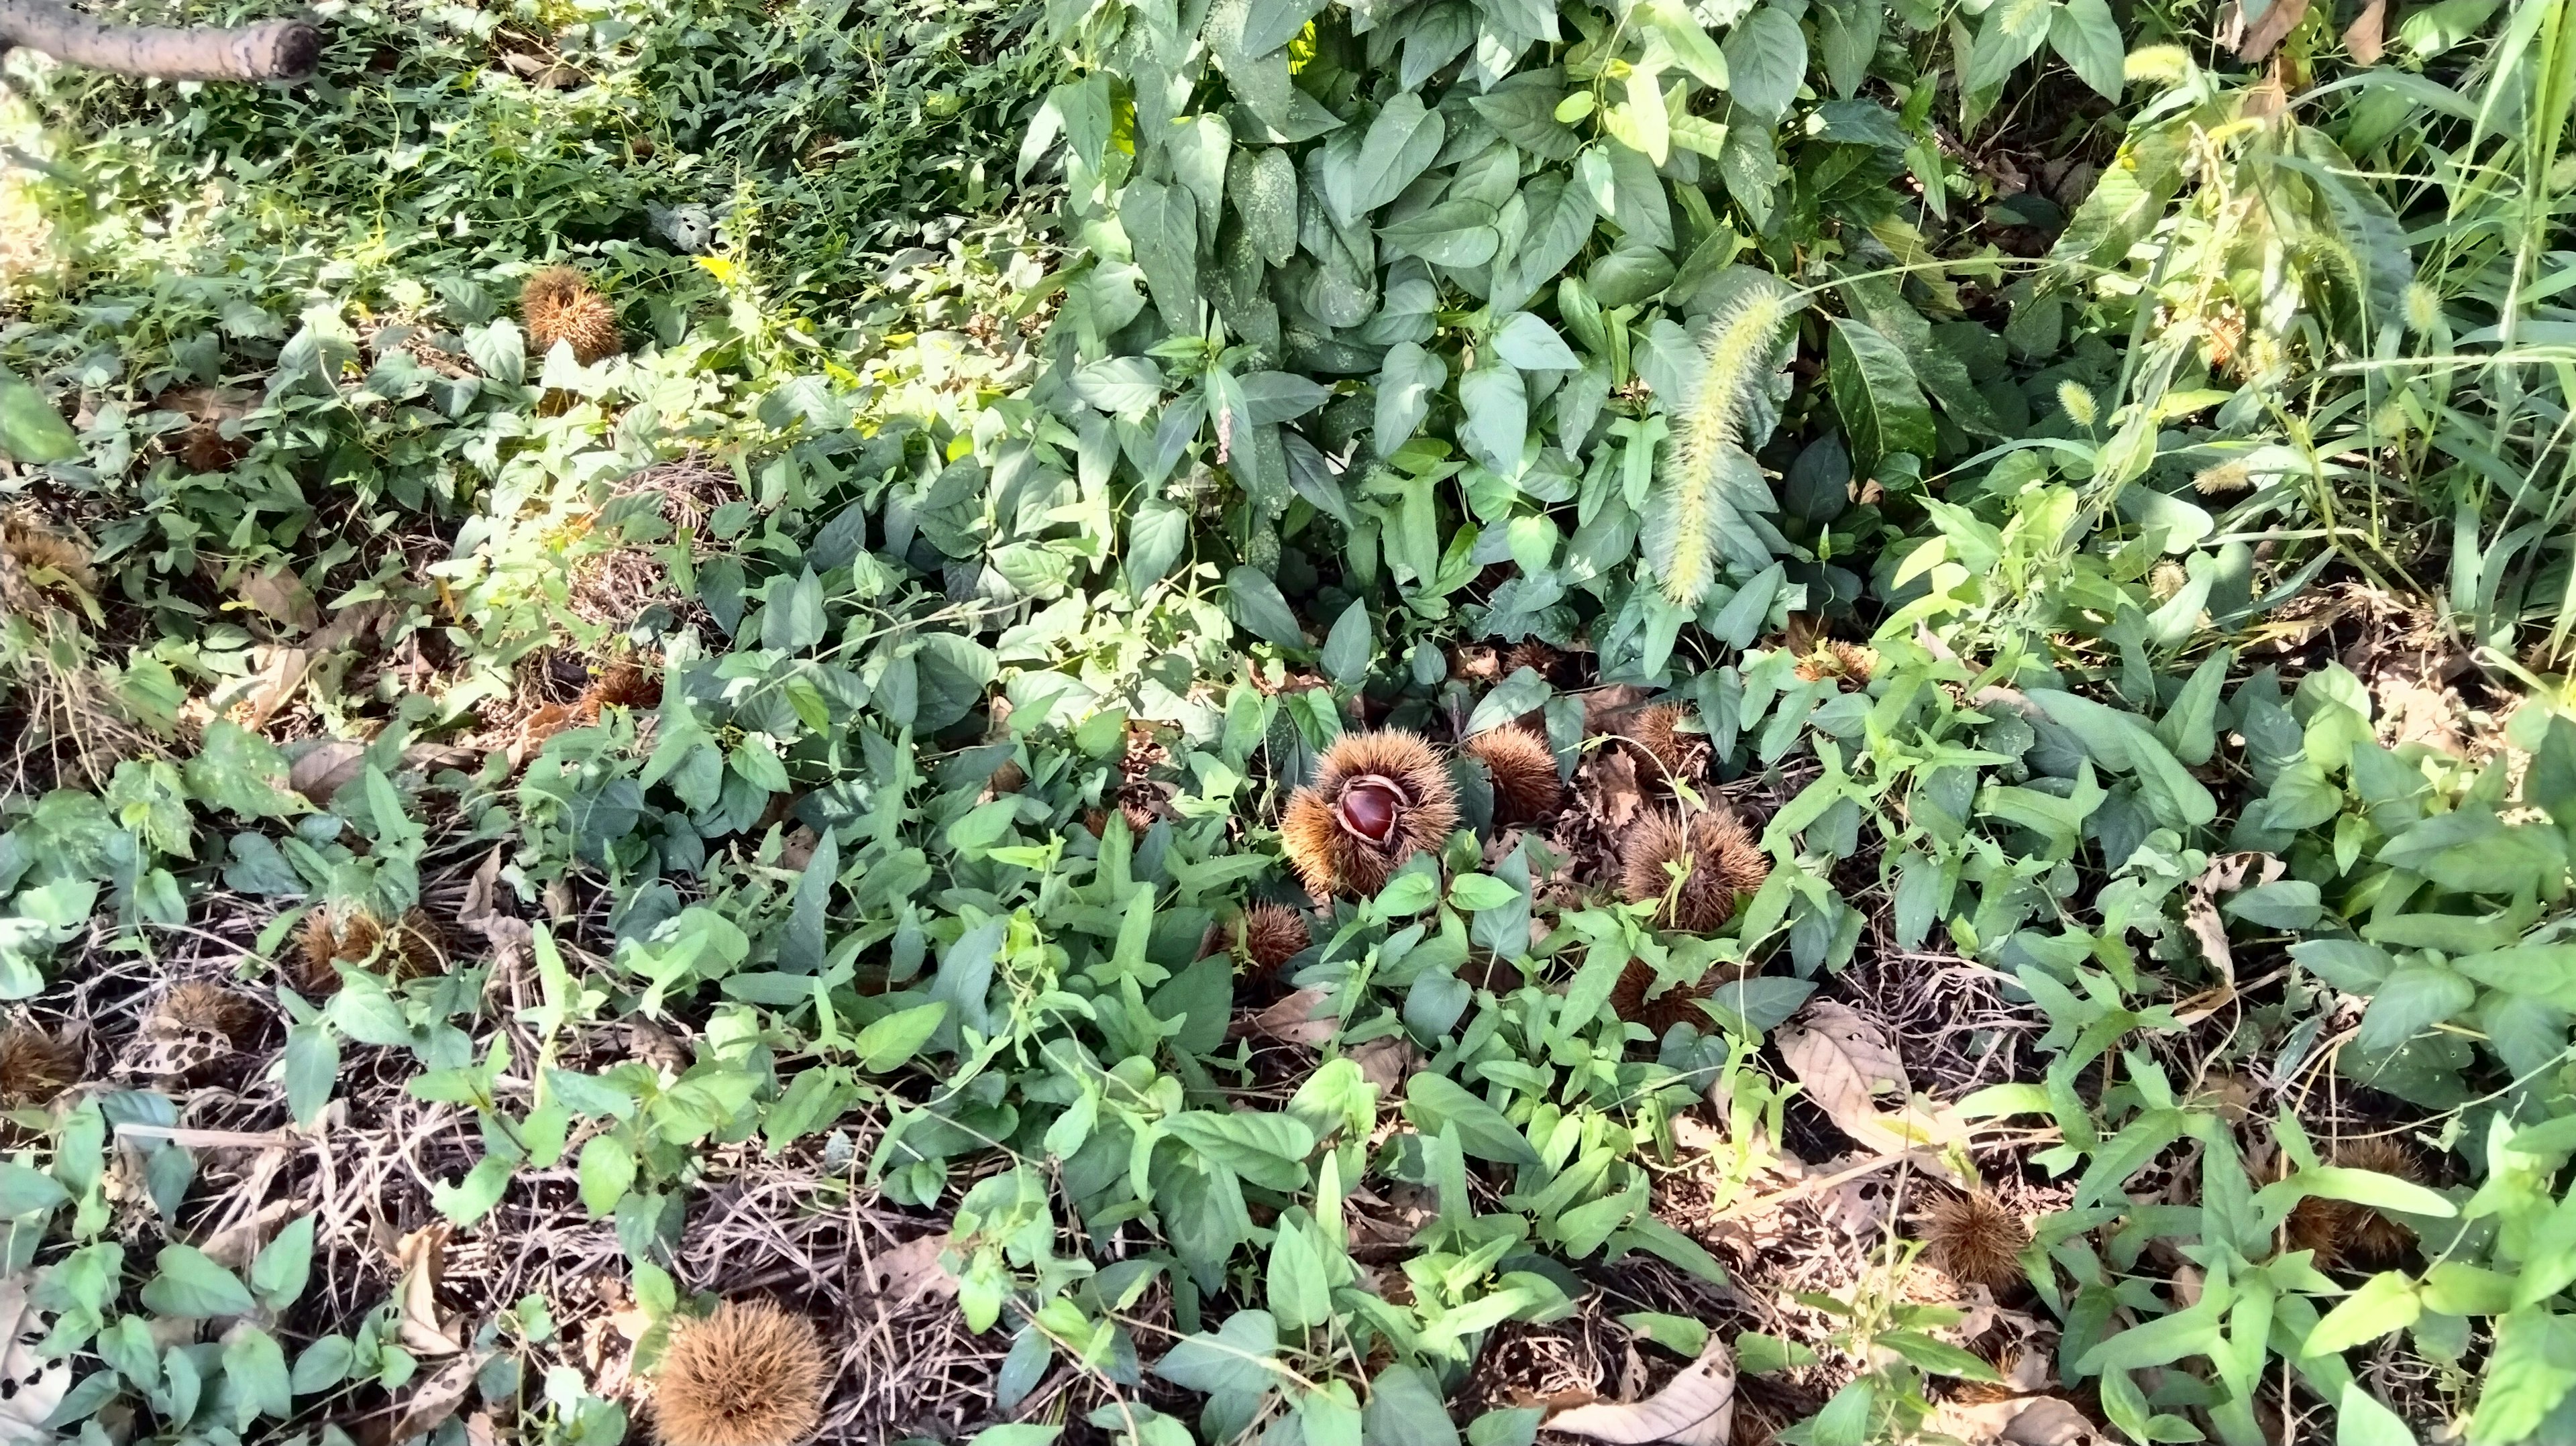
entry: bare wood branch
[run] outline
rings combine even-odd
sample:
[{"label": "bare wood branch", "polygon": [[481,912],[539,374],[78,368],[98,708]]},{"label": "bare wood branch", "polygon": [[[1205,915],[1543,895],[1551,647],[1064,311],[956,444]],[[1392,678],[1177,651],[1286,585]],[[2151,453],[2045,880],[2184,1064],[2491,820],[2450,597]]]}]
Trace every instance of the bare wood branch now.
[{"label": "bare wood branch", "polygon": [[299,78],[311,72],[319,55],[322,37],[315,25],[299,20],[278,20],[239,28],[130,26],[104,23],[53,0],[0,0],[0,46],[34,49],[62,62],[116,73],[176,80],[262,80]]}]

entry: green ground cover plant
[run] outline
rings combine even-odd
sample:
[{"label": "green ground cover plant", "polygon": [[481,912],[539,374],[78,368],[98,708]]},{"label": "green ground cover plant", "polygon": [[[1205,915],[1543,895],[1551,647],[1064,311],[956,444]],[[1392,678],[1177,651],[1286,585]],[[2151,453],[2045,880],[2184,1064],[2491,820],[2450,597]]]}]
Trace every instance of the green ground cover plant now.
[{"label": "green ground cover plant", "polygon": [[2569,851],[2576,838],[2567,328],[2576,47],[2565,0],[2114,5],[2104,0],[1367,0],[395,5],[333,8],[306,86],[167,85],[8,61],[0,652],[13,761],[0,813],[3,1429],[26,1440],[1039,1443],[2024,1442],[2554,1440],[2576,1410]]}]

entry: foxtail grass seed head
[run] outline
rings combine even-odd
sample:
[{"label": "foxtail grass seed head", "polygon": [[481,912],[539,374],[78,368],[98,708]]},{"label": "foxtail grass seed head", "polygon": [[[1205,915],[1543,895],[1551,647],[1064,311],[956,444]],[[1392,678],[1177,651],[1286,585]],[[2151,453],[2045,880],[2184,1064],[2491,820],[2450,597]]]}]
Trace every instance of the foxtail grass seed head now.
[{"label": "foxtail grass seed head", "polygon": [[1374,895],[1403,863],[1418,852],[1437,848],[1459,821],[1454,786],[1437,754],[1420,736],[1400,729],[1345,734],[1323,754],[1314,783],[1293,795],[1282,823],[1284,849],[1310,895],[1321,899],[1340,892],[1359,897]]},{"label": "foxtail grass seed head", "polygon": [[1555,809],[1563,794],[1555,757],[1545,740],[1518,726],[1504,726],[1470,737],[1463,750],[1485,763],[1491,775],[1498,823],[1525,823]]},{"label": "foxtail grass seed head", "polygon": [[1718,511],[1714,501],[1715,481],[1722,467],[1753,465],[1740,447],[1745,417],[1771,369],[1775,343],[1791,309],[1786,290],[1765,279],[1747,285],[1706,323],[1697,379],[1686,396],[1668,400],[1672,438],[1661,483],[1664,496],[1651,515],[1644,541],[1668,599],[1679,607],[1695,608],[1714,581]]},{"label": "foxtail grass seed head", "polygon": [[813,1323],[766,1301],[724,1301],[709,1317],[682,1322],[673,1329],[654,1384],[654,1413],[660,1438],[668,1446],[795,1446],[818,1427],[829,1364]]},{"label": "foxtail grass seed head", "polygon": [[2194,488],[2203,495],[2222,495],[2249,490],[2253,485],[2250,469],[2240,462],[2229,462],[2201,470],[2194,476]]},{"label": "foxtail grass seed head", "polygon": [[2020,1218],[1992,1196],[1981,1189],[1943,1199],[1930,1208],[1923,1222],[1927,1249],[1934,1265],[1955,1281],[2000,1290],[2023,1278],[2018,1256],[2031,1240],[2030,1232]]},{"label": "foxtail grass seed head", "polygon": [[2408,284],[2404,293],[2405,320],[2409,330],[2419,336],[2434,332],[2442,320],[2441,298],[2433,288],[2419,281]]},{"label": "foxtail grass seed head", "polygon": [[2057,391],[2059,405],[2071,421],[2080,427],[2089,429],[2094,426],[2098,415],[2096,398],[2091,391],[2075,381],[2069,379],[2060,381]]}]

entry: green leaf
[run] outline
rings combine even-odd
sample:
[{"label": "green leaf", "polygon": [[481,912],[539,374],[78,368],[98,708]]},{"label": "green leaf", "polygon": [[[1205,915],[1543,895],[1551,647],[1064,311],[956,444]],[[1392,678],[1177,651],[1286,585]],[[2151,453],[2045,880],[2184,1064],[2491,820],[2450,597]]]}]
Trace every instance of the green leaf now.
[{"label": "green leaf", "polygon": [[1731,100],[1738,106],[1766,122],[1776,122],[1793,100],[1807,73],[1806,39],[1791,12],[1767,3],[1735,25],[1723,45]]},{"label": "green leaf", "polygon": [[250,1284],[262,1304],[274,1312],[283,1312],[300,1298],[308,1279],[315,1234],[315,1220],[308,1214],[289,1223],[253,1260]]},{"label": "green leaf", "polygon": [[2160,819],[2177,826],[2201,827],[2216,819],[2216,799],[2165,748],[2142,719],[2089,699],[2054,689],[2032,688],[2025,693],[2050,719],[2075,735],[2088,754],[2104,767],[2137,773],[2148,801]]},{"label": "green leaf", "polygon": [[2335,1446],[2416,1446],[2415,1434],[2402,1418],[2357,1381],[2345,1384],[2337,1411]]},{"label": "green leaf", "polygon": [[1346,688],[1355,687],[1364,679],[1375,657],[1375,638],[1369,611],[1364,601],[1355,600],[1346,607],[1329,632],[1319,660],[1324,672],[1336,685]]},{"label": "green leaf", "polygon": [[1304,1122],[1287,1115],[1261,1112],[1192,1110],[1169,1118],[1164,1125],[1171,1136],[1251,1182],[1290,1193],[1305,1188],[1309,1177],[1305,1160],[1315,1151],[1315,1134]]},{"label": "green leaf", "polygon": [[853,1046],[860,1059],[860,1067],[871,1073],[886,1073],[910,1061],[937,1031],[949,1011],[946,1001],[935,1001],[890,1013],[872,1022],[860,1031]]},{"label": "green leaf", "polygon": [[56,408],[33,386],[11,371],[0,369],[0,449],[21,463],[38,464],[66,460],[79,454],[77,437]]},{"label": "green leaf", "polygon": [[173,1245],[164,1247],[155,1257],[156,1273],[143,1287],[139,1298],[147,1309],[160,1316],[208,1317],[246,1314],[257,1306],[252,1294],[233,1274],[192,1246]]},{"label": "green leaf", "polygon": [[1451,900],[1454,905],[1470,912],[1506,907],[1521,899],[1521,892],[1505,881],[1485,874],[1467,874],[1456,877],[1451,886]]},{"label": "green leaf", "polygon": [[1827,374],[1835,410],[1844,423],[1856,475],[1869,475],[1885,455],[1900,451],[1928,457],[1936,448],[1937,438],[1930,411],[1903,353],[1867,323],[1847,318],[1834,318],[1828,340]]},{"label": "green leaf", "polygon": [[1635,1312],[1619,1316],[1620,1321],[1641,1336],[1687,1359],[1695,1359],[1706,1346],[1709,1329],[1703,1322],[1690,1318],[1655,1312]]},{"label": "green leaf", "polygon": [[299,1125],[311,1125],[329,1101],[338,1076],[340,1053],[335,1032],[326,1023],[298,1024],[289,1028],[282,1067],[290,1113]]},{"label": "green leaf", "polygon": [[1302,647],[1304,640],[1296,618],[1274,581],[1265,572],[1240,564],[1229,571],[1225,581],[1225,608],[1235,622],[1261,639],[1285,648]]},{"label": "green leaf", "polygon": [[777,651],[800,652],[821,642],[828,628],[821,581],[809,567],[780,593],[775,587],[761,617],[761,646]]},{"label": "green leaf", "polygon": [[283,818],[310,811],[303,797],[288,790],[289,764],[270,742],[227,719],[219,718],[207,724],[198,753],[187,761],[182,772],[191,794],[202,803],[249,818]]},{"label": "green leaf", "polygon": [[1467,416],[1458,436],[1471,455],[1491,469],[1508,474],[1518,470],[1527,433],[1527,396],[1521,372],[1508,364],[1479,365],[1460,379],[1459,397]]},{"label": "green leaf", "polygon": [[2327,1314],[2308,1335],[2300,1354],[2313,1356],[2336,1353],[2414,1324],[2421,1314],[2422,1302],[2414,1284],[2401,1272],[2389,1271],[2374,1276]]},{"label": "green leaf", "polygon": [[1399,1364],[1385,1367],[1371,1380],[1369,1397],[1364,1410],[1363,1440],[1366,1446],[1459,1446],[1459,1436],[1434,1379],[1417,1367]]},{"label": "green leaf", "polygon": [[2268,1209],[2284,1209],[2298,1199],[2311,1197],[2338,1200],[2393,1211],[2437,1218],[2452,1218],[2458,1210],[2447,1198],[2425,1186],[2377,1172],[2338,1166],[2322,1166],[2297,1172],[2262,1189],[2256,1196],[2257,1204]]},{"label": "green leaf", "polygon": [[1425,107],[1417,95],[1407,90],[1386,101],[1373,118],[1354,156],[1341,166],[1332,163],[1337,147],[1328,144],[1323,191],[1337,222],[1350,226],[1393,200],[1429,167],[1439,154],[1447,131],[1439,112]]},{"label": "green leaf", "polygon": [[1152,1368],[1154,1373],[1186,1388],[1210,1393],[1223,1392],[1259,1393],[1282,1383],[1283,1378],[1277,1358],[1278,1342],[1275,1319],[1265,1310],[1236,1311],[1217,1332],[1201,1332],[1176,1342]]},{"label": "green leaf", "polygon": [[1535,668],[1525,667],[1516,670],[1482,699],[1470,716],[1467,733],[1471,736],[1502,726],[1543,707],[1554,694],[1553,686]]},{"label": "green leaf", "polygon": [[2087,85],[2115,103],[2121,99],[2125,48],[2117,22],[2105,0],[2066,0],[2050,16],[2047,33],[2050,45]]},{"label": "green leaf", "polygon": [[2477,993],[2471,981],[2447,967],[2429,962],[2399,966],[2381,985],[2366,1014],[2354,1045],[2367,1052],[2378,1052],[2393,1049],[2427,1029],[2472,1007]]},{"label": "green leaf", "polygon": [[52,1176],[23,1165],[0,1161],[0,1219],[13,1220],[59,1207],[70,1199],[69,1192]]},{"label": "green leaf", "polygon": [[1461,1147],[1471,1156],[1507,1164],[1536,1164],[1539,1158],[1524,1137],[1494,1107],[1443,1076],[1426,1072],[1414,1075],[1407,1081],[1404,1114],[1423,1133],[1437,1135],[1443,1127],[1455,1125]]},{"label": "green leaf", "polygon": [[244,1327],[230,1334],[222,1348],[222,1361],[227,1392],[235,1404],[235,1427],[244,1427],[259,1414],[283,1418],[293,1415],[292,1384],[282,1348],[269,1334],[246,1323]]},{"label": "green leaf", "polygon": [[1959,81],[1961,90],[1973,96],[1997,86],[2039,49],[2052,28],[2056,0],[2000,0],[1985,12]]},{"label": "green leaf", "polygon": [[632,1187],[637,1175],[637,1163],[629,1146],[614,1131],[595,1135],[585,1143],[579,1157],[578,1172],[581,1197],[585,1207],[594,1218],[610,1215]]},{"label": "green leaf", "polygon": [[1275,1318],[1293,1329],[1323,1325],[1332,1318],[1325,1263],[1309,1228],[1285,1223],[1276,1232],[1266,1275],[1266,1300]]},{"label": "green leaf", "polygon": [[330,1389],[346,1379],[355,1358],[355,1346],[347,1337],[332,1333],[317,1339],[302,1352],[295,1361],[290,1378],[291,1389],[297,1394],[310,1394]]}]

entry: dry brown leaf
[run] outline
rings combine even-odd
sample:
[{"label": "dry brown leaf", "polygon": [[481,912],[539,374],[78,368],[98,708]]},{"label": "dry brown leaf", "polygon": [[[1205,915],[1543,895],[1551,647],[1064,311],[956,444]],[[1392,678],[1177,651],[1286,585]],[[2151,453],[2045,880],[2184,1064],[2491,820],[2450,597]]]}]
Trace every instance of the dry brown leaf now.
[{"label": "dry brown leaf", "polygon": [[340,788],[356,779],[363,770],[366,745],[357,741],[324,738],[297,755],[289,765],[288,786],[319,807],[325,807]]},{"label": "dry brown leaf", "polygon": [[2260,16],[2251,21],[2237,47],[2239,58],[2247,60],[2259,60],[2269,55],[2306,14],[2310,7],[2310,0],[2273,0]]},{"label": "dry brown leaf", "polygon": [[2351,58],[2361,66],[2376,65],[2384,53],[2384,34],[2387,0],[2368,0],[2361,13],[2343,33],[2343,43]]},{"label": "dry brown leaf", "polygon": [[271,619],[300,630],[311,630],[320,624],[320,612],[302,579],[293,570],[281,565],[244,578],[238,587],[242,598],[257,610]]},{"label": "dry brown leaf", "polygon": [[1937,1407],[1927,1426],[1928,1432],[1979,1446],[2067,1446],[2099,1436],[2101,1432],[2071,1403],[2057,1396],[2038,1395],[1974,1402],[1948,1401]]},{"label": "dry brown leaf", "polygon": [[497,908],[498,875],[510,846],[503,844],[494,847],[470,878],[456,919],[462,927],[489,935],[492,922],[501,917]]},{"label": "dry brown leaf", "polygon": [[351,604],[336,611],[326,625],[310,639],[309,645],[318,653],[327,654],[346,647],[377,626],[392,613],[390,604],[384,601],[370,600]]},{"label": "dry brown leaf", "polygon": [[1900,1058],[1884,1030],[1876,1022],[1833,1000],[1817,1000],[1775,1037],[1785,1064],[1813,1101],[1842,1132],[1864,1147],[1884,1153],[1901,1153],[1965,1139],[1964,1127],[1946,1110],[1927,1109],[1910,1100],[1910,1085]]},{"label": "dry brown leaf", "polygon": [[271,646],[251,649],[250,656],[257,665],[250,679],[253,685],[244,700],[250,714],[248,726],[255,731],[263,727],[275,713],[294,698],[311,669],[317,655],[309,649]]},{"label": "dry brown leaf", "polygon": [[922,1235],[874,1256],[866,1264],[864,1272],[870,1287],[889,1309],[899,1309],[926,1294],[944,1298],[956,1295],[959,1281],[940,1264],[940,1255],[947,1242],[945,1234]]},{"label": "dry brown leaf", "polygon": [[451,1356],[465,1350],[436,1305],[435,1293],[444,1271],[444,1248],[454,1227],[441,1220],[403,1237],[394,1251],[399,1274],[395,1295],[400,1304],[399,1343],[417,1356]]},{"label": "dry brown leaf", "polygon": [[1309,988],[1295,991],[1254,1015],[1248,1023],[1238,1028],[1293,1044],[1318,1045],[1330,1040],[1339,1030],[1342,1021],[1336,1016],[1315,1017],[1315,1011],[1331,1002],[1331,991]]},{"label": "dry brown leaf", "polygon": [[2280,859],[2261,852],[2243,851],[2218,856],[2189,884],[2183,921],[2219,980],[2218,984],[2176,1005],[2176,1019],[2187,1024],[2207,1017],[2234,999],[2236,979],[2232,952],[2216,899],[2220,894],[2238,891],[2252,884],[2267,884],[2280,878],[2287,868]]},{"label": "dry brown leaf", "polygon": [[421,1382],[411,1394],[398,1421],[386,1439],[398,1442],[413,1440],[439,1428],[455,1413],[491,1352],[479,1351],[460,1356]]},{"label": "dry brown leaf", "polygon": [[0,1400],[0,1443],[52,1442],[59,1438],[44,1424],[62,1401],[72,1380],[72,1365],[68,1358],[47,1363],[36,1351],[50,1329],[28,1302],[26,1276],[14,1276],[0,1280],[0,1374],[12,1387],[5,1400]]},{"label": "dry brown leaf", "polygon": [[1655,1394],[1637,1402],[1588,1404],[1557,1414],[1544,1422],[1544,1429],[1627,1446],[1640,1446],[1644,1443],[1669,1443],[1673,1446],[1723,1446],[1730,1438],[1736,1371],[1731,1349],[1713,1333],[1697,1359]]},{"label": "dry brown leaf", "polygon": [[1420,1067],[1421,1055],[1409,1041],[1400,1037],[1387,1037],[1364,1043],[1350,1050],[1350,1057],[1359,1068],[1365,1080],[1376,1087],[1382,1100],[1393,1096],[1408,1076]]}]

